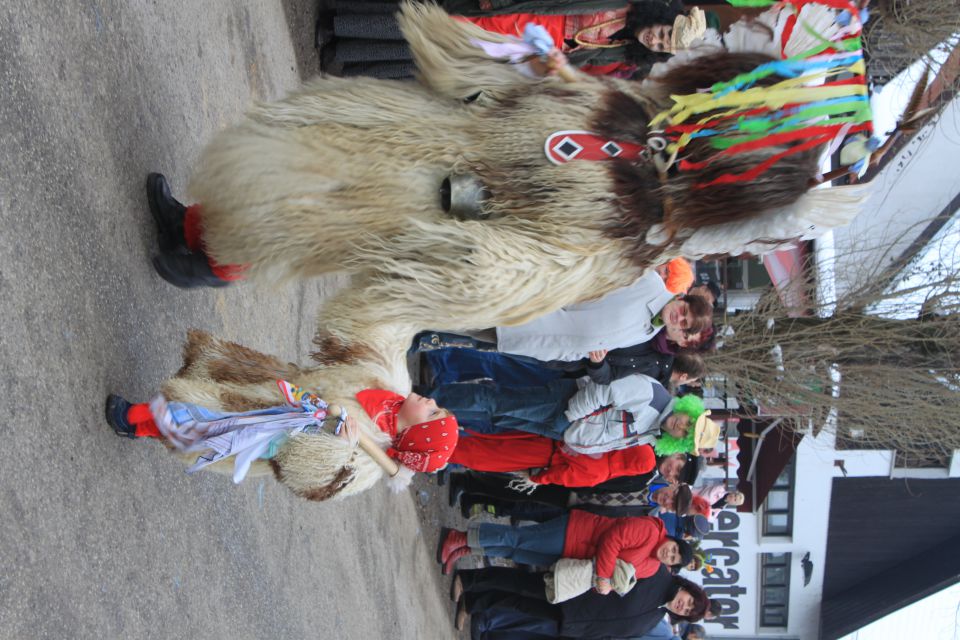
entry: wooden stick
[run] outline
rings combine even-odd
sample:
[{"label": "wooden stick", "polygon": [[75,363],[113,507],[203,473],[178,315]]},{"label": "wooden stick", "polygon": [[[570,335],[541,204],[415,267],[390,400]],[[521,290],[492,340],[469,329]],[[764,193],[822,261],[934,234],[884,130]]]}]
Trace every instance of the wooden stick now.
[{"label": "wooden stick", "polygon": [[557,69],[557,75],[563,80],[568,83],[574,83],[578,81],[576,72],[568,65],[566,65]]},{"label": "wooden stick", "polygon": [[359,446],[391,477],[395,476],[400,470],[399,464],[387,455],[374,440],[361,431],[359,433]]}]

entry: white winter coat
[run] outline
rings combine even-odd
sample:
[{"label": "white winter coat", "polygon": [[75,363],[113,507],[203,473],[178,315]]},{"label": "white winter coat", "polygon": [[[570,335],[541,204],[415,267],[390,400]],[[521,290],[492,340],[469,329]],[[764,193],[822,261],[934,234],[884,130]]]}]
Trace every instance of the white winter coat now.
[{"label": "white winter coat", "polygon": [[575,361],[588,357],[590,351],[605,349],[609,350],[626,347],[650,341],[662,327],[653,327],[652,320],[674,296],[666,288],[663,280],[656,272],[651,270],[631,285],[614,291],[598,300],[570,305],[521,325],[497,327],[498,351],[527,356],[546,361],[556,360]]}]

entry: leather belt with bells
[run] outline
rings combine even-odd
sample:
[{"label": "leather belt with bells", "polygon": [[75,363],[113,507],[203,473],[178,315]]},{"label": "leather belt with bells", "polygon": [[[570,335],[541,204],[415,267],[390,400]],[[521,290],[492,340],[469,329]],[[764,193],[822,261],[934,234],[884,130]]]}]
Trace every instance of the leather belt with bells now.
[{"label": "leather belt with bells", "polygon": [[608,160],[616,158],[649,161],[653,155],[664,150],[667,145],[667,140],[659,136],[651,136],[646,145],[618,141],[586,131],[578,130],[567,130],[554,132],[546,140],[544,149],[547,159],[554,164],[564,164],[573,160]]}]

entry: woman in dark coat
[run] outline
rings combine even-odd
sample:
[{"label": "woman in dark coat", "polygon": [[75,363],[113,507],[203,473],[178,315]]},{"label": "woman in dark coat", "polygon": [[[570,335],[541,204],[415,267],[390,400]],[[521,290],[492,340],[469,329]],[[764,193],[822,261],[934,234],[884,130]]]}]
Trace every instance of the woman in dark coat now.
[{"label": "woman in dark coat", "polygon": [[503,638],[579,638],[588,639],[640,637],[652,629],[668,612],[676,619],[698,622],[709,608],[710,601],[700,586],[674,575],[663,565],[654,575],[638,581],[633,589],[624,596],[604,595],[591,591],[556,605],[547,603],[542,573],[528,573],[515,569],[496,568],[458,572],[463,587],[458,604],[457,623],[463,626],[469,614],[472,640],[493,640]]}]

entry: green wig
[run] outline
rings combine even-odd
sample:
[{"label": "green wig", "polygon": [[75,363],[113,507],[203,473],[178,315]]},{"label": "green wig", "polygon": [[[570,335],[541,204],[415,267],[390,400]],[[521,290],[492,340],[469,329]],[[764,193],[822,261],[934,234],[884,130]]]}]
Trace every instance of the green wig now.
[{"label": "green wig", "polygon": [[678,453],[692,453],[694,449],[694,443],[695,431],[693,427],[699,417],[705,413],[706,409],[701,398],[692,394],[688,394],[679,398],[674,405],[672,413],[679,413],[688,416],[690,426],[685,437],[679,438],[663,433],[657,440],[655,444],[655,451],[658,456],[666,456]]}]

